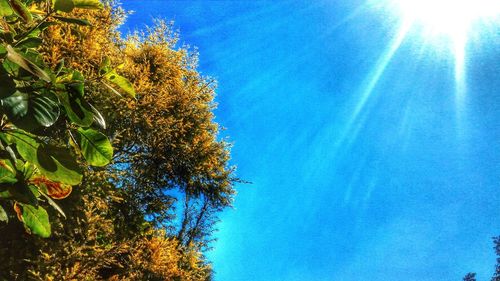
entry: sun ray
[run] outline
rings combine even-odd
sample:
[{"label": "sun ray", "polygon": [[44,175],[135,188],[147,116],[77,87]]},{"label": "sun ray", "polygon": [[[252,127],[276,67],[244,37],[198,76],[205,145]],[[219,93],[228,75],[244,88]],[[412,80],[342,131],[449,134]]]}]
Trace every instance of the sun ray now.
[{"label": "sun ray", "polygon": [[372,93],[374,89],[388,65],[391,60],[405,38],[408,31],[410,25],[407,23],[403,23],[397,35],[391,44],[388,50],[382,55],[380,59],[376,65],[375,70],[371,76],[366,88],[364,89],[360,99],[351,117],[350,123],[354,122],[365,105]]},{"label": "sun ray", "polygon": [[351,143],[355,140],[364,123],[359,117],[373,93],[375,88],[390,62],[401,45],[405,38],[411,25],[409,22],[403,22],[397,33],[386,52],[382,55],[376,64],[374,71],[370,74],[368,82],[362,91],[357,103],[344,128],[339,138],[337,139],[335,147],[336,149],[345,144],[347,137],[349,137]]},{"label": "sun ray", "polygon": [[[457,37],[454,40],[454,49],[455,63],[454,67],[455,91],[455,103],[456,125],[457,129],[456,132],[462,147],[464,144],[464,134],[468,131],[466,127],[466,120],[465,116],[466,112],[466,108],[465,106],[467,93],[466,76],[466,67],[465,63],[466,59],[466,43],[467,39],[464,33],[463,36]],[[460,150],[464,150],[463,148]]]}]

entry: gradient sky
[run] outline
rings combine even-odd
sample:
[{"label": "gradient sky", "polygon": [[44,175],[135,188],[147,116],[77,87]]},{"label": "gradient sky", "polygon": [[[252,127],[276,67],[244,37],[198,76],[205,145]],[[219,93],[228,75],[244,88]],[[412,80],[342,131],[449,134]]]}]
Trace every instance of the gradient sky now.
[{"label": "gradient sky", "polygon": [[124,8],[135,11],[121,31],[144,28],[154,16],[174,21],[181,34],[181,41],[200,48],[200,72],[217,78],[219,82],[217,120],[234,143],[232,162],[238,166],[238,176],[253,183],[239,186],[234,208],[223,212],[214,251],[208,254],[213,262],[217,281],[313,280],[458,281],[469,271],[478,272],[478,280],[489,280],[494,270],[495,258],[491,236],[500,235],[500,22],[475,28],[467,43],[462,97],[457,99],[455,61],[449,38],[442,36],[423,36],[422,26],[413,26],[401,37],[401,19],[383,5],[365,4],[366,0],[280,1],[208,1],[122,0]]}]

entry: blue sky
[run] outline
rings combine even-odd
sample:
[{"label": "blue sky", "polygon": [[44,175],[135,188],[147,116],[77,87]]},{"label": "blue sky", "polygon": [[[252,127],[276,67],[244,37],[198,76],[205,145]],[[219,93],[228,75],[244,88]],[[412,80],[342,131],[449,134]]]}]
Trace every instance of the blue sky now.
[{"label": "blue sky", "polygon": [[232,162],[238,166],[238,176],[254,184],[239,186],[234,208],[223,212],[214,252],[208,254],[213,262],[217,281],[312,280],[395,280],[460,280],[467,271],[477,271],[479,280],[489,280],[493,272],[495,260],[490,237],[500,234],[500,59],[500,43],[499,22],[475,28],[467,43],[462,97],[457,97],[455,58],[446,36],[423,36],[422,26],[413,26],[401,37],[401,18],[384,6],[357,0],[315,1],[214,1],[122,0],[124,8],[136,11],[121,30],[141,29],[155,17],[174,20],[181,33],[181,41],[199,47],[201,73],[218,78],[217,119],[234,143]]}]

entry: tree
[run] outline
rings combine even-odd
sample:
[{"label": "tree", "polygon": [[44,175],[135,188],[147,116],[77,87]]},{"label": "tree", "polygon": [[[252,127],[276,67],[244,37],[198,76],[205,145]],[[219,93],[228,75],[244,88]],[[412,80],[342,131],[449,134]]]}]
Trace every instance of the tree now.
[{"label": "tree", "polygon": [[[113,2],[106,1],[102,10],[74,10],[64,15],[66,23],[46,27],[41,34],[43,43],[36,48],[44,64],[55,70],[61,61],[83,75],[87,98],[100,101],[94,105],[97,120],[107,120],[104,135],[109,135],[114,151],[111,164],[104,167],[84,167],[81,185],[59,204],[67,215],[67,219],[55,216],[53,209],[48,212],[53,219],[51,239],[40,239],[24,235],[24,230],[11,223],[2,229],[9,239],[0,239],[0,257],[9,257],[0,263],[0,278],[11,280],[43,280],[57,277],[63,280],[85,277],[94,280],[113,278],[120,280],[210,280],[211,268],[202,253],[209,248],[218,212],[231,204],[235,184],[234,168],[229,165],[229,143],[218,139],[218,127],[213,119],[215,80],[201,76],[197,69],[197,53],[186,46],[177,47],[178,35],[169,22],[157,21],[153,27],[123,39],[116,29],[128,14]],[[65,136],[65,126],[59,126],[50,132],[53,137]],[[81,24],[75,25],[76,18]],[[68,1],[55,2],[62,4]]]},{"label": "tree", "polygon": [[[493,237],[494,246],[495,252],[497,256],[497,263],[495,266],[495,271],[492,278],[490,279],[493,281],[500,281],[500,236],[496,237]],[[476,277],[475,279],[476,274],[474,273],[469,273],[462,279],[465,281],[476,281]]]}]

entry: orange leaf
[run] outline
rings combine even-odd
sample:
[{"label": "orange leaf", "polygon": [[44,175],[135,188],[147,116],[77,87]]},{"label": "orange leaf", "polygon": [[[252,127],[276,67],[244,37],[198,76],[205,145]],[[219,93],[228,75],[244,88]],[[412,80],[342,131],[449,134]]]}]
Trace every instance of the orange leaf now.
[{"label": "orange leaf", "polygon": [[30,182],[35,185],[45,190],[47,194],[47,195],[53,198],[54,199],[63,199],[69,196],[69,195],[72,191],[72,186],[58,182],[55,182],[50,180],[43,176],[39,176],[31,180]]},{"label": "orange leaf", "polygon": [[16,213],[19,220],[20,221],[22,222],[23,221],[22,214],[22,210],[18,203],[16,201],[14,204],[14,209]]}]

